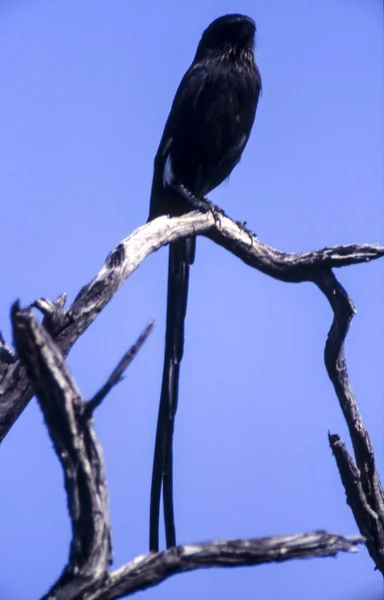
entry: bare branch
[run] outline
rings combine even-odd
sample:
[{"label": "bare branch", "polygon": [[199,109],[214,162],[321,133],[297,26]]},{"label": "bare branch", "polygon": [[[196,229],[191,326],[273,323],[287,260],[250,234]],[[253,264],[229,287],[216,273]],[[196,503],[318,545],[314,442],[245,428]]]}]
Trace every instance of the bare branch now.
[{"label": "bare branch", "polygon": [[[158,584],[172,575],[189,570],[218,566],[224,567],[247,566],[293,559],[336,555],[340,551],[355,552],[357,544],[364,542],[364,538],[356,536],[347,537],[321,532],[308,534],[245,540],[226,540],[179,546],[160,553],[152,553],[139,557],[116,571],[108,572],[111,555],[111,536],[105,475],[101,450],[84,402],[65,364],[62,354],[43,325],[37,322],[30,310],[22,310],[16,304],[12,310],[12,321],[15,345],[21,364],[30,379],[42,410],[57,455],[62,465],[73,534],[68,563],[58,580],[45,596],[45,600],[112,600]],[[121,362],[108,381],[104,389],[110,389],[122,375]],[[134,354],[147,336],[152,326],[150,323],[133,349]],[[125,355],[124,367],[133,356]],[[96,400],[104,397],[106,392],[102,390]]]},{"label": "bare branch", "polygon": [[[131,275],[147,256],[161,247],[177,239],[194,235],[205,235],[237,256],[247,264],[275,278],[285,281],[296,282],[313,280],[315,274],[325,268],[340,267],[373,260],[384,256],[384,247],[376,244],[358,244],[328,248],[318,251],[294,254],[281,252],[263,243],[228,217],[220,214],[217,219],[210,213],[191,213],[182,217],[176,218],[161,217],[139,228],[126,238],[110,253],[104,266],[92,281],[82,289],[73,303],[65,313],[61,307],[49,308],[47,300],[39,303],[39,308],[45,310],[46,316],[50,317],[51,323],[47,325],[64,357],[75,342],[107,304],[124,281]],[[0,441],[3,439],[32,397],[32,389],[24,372],[19,363],[3,363],[0,354]]]},{"label": "bare branch", "polygon": [[15,304],[12,310],[12,320],[15,346],[20,360],[28,375],[39,401],[54,448],[63,468],[69,510],[72,526],[72,539],[68,563],[53,590],[76,579],[78,589],[90,578],[106,576],[111,558],[111,540],[108,502],[102,452],[92,425],[89,419],[84,418],[84,402],[58,348],[44,327],[36,321],[31,311],[23,311]]},{"label": "bare branch", "polygon": [[140,335],[133,346],[126,352],[104,385],[86,405],[86,411],[88,415],[91,415],[94,411],[103,401],[112,388],[121,381],[124,372],[135,357],[148,337],[154,325],[154,321],[151,321]]},{"label": "bare branch", "polygon": [[[361,529],[368,532],[371,530],[371,523],[376,522],[379,527],[378,516],[369,506],[362,484],[359,470],[356,466],[345,445],[337,435],[329,435],[330,445],[336,461],[345,491],[346,491],[347,501],[351,508],[355,518],[356,522],[360,524]],[[371,550],[375,553],[375,563],[381,561],[380,552],[380,546],[373,545]],[[380,555],[376,557],[377,552]]]},{"label": "bare branch", "polygon": [[[95,581],[82,592],[81,600],[111,600],[123,597],[159,584],[171,576],[182,572],[211,567],[234,567],[258,565],[273,562],[281,562],[294,559],[333,556],[340,552],[356,552],[358,544],[363,543],[363,538],[356,536],[340,536],[321,531],[308,534],[284,536],[244,540],[228,540],[178,546],[160,553],[152,553],[136,558],[131,562],[119,569],[110,573],[108,579]],[[80,596],[65,597],[69,600],[80,600]],[[59,600],[60,596],[54,598]]]},{"label": "bare branch", "polygon": [[369,435],[359,411],[347,373],[344,351],[344,344],[355,309],[352,301],[331,270],[324,270],[314,276],[314,281],[327,298],[334,312],[334,318],[327,340],[325,350],[325,362],[328,374],[332,382],[349,429],[355,456],[356,465],[338,436],[330,436],[330,441],[347,497],[348,503],[351,507],[360,531],[365,538],[368,550],[378,569],[384,574],[384,494],[376,468],[374,455]]}]

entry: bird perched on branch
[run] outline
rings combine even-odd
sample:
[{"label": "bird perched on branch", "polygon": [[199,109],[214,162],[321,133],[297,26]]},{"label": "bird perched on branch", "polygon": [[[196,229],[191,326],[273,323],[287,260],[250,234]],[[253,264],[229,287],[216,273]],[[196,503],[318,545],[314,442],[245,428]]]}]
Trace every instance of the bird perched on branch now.
[{"label": "bird perched on branch", "polygon": [[[179,216],[194,210],[208,211],[212,207],[205,196],[226,179],[239,161],[249,138],[261,89],[261,79],[254,57],[255,22],[250,18],[237,13],[220,17],[211,23],[203,33],[192,63],[182,79],[175,96],[154,162],[154,171],[151,195],[149,221],[161,215]],[[166,542],[168,548],[176,544],[173,505],[173,458],[172,453],[174,422],[178,398],[179,369],[183,354],[184,338],[184,323],[187,305],[189,270],[194,261],[196,238],[187,238],[170,244],[169,262],[165,353],[154,457],[150,509],[150,550],[157,551],[159,546],[158,533],[161,489],[163,485],[163,496]]]}]

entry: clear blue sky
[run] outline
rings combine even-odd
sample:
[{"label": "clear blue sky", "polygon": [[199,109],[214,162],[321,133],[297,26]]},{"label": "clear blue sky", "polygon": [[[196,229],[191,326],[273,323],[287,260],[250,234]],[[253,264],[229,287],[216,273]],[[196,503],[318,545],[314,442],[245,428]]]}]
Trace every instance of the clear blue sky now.
[{"label": "clear blue sky", "polygon": [[[205,0],[160,2],[156,0],[0,0],[0,167],[1,233],[0,328],[10,340],[9,307],[17,297],[26,305],[41,296],[52,298],[67,290],[70,299],[97,273],[110,249],[147,218],[153,159],[177,84],[191,60],[202,30],[215,16],[240,11],[255,18],[258,28],[256,54],[265,85],[252,136],[240,166],[212,198],[237,219],[246,220],[263,241],[287,251],[304,251],[334,244],[383,241],[383,56],[382,3],[376,0]],[[178,539],[181,543],[228,537],[250,537],[325,529],[343,533],[357,533],[327,440],[328,429],[350,443],[341,412],[323,364],[323,347],[332,316],[326,301],[312,284],[281,284],[247,267],[221,248],[201,238],[193,268],[175,445],[175,499]],[[69,354],[69,364],[86,398],[93,394],[151,317],[156,319],[156,329],[122,383],[97,413],[96,424],[104,449],[111,499],[115,567],[147,551],[150,477],[163,354],[167,253],[166,248],[147,259]],[[59,574],[67,559],[70,534],[61,470],[34,400],[1,446],[1,490],[0,599],[32,600],[42,595]],[[144,594],[150,599],[188,599],[380,600],[383,584],[364,548],[358,554],[244,569],[200,571],[176,577]],[[358,307],[346,348],[350,376],[366,424],[371,434],[379,467],[384,474],[384,362],[383,293],[384,261],[344,269],[337,273]]]}]

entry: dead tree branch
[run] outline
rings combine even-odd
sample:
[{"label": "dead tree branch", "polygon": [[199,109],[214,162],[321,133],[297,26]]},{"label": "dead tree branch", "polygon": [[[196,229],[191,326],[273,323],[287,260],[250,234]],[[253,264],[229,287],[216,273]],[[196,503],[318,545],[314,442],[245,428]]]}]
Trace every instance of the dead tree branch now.
[{"label": "dead tree branch", "polygon": [[[122,284],[138,267],[148,255],[165,245],[180,238],[192,235],[205,235],[234,254],[247,264],[277,279],[290,282],[313,281],[315,275],[325,268],[340,267],[370,261],[384,256],[384,247],[376,244],[357,244],[327,248],[319,251],[300,253],[285,253],[264,244],[224,214],[217,219],[210,213],[191,213],[183,217],[175,218],[161,217],[137,229],[120,243],[109,255],[103,268],[89,284],[84,286],[68,310],[63,309],[65,296],[61,296],[57,301],[39,300],[35,304],[44,314],[44,323],[65,357],[72,346],[111,299]],[[0,338],[0,441],[4,438],[31,398],[33,393],[27,377],[19,362],[13,357],[5,343]]]},{"label": "dead tree branch", "polygon": [[335,457],[347,498],[361,533],[366,539],[367,548],[378,570],[384,575],[384,495],[375,463],[375,459],[369,435],[359,411],[348,376],[344,352],[344,344],[355,309],[353,304],[347,293],[330,270],[326,270],[317,274],[314,281],[328,299],[334,313],[334,318],[325,347],[325,362],[328,374],[332,382],[350,433],[356,464],[349,454],[344,444],[337,435],[329,435],[330,444]]},{"label": "dead tree branch", "polygon": [[[152,553],[137,558],[116,571],[108,572],[112,548],[107,489],[101,448],[97,439],[87,407],[66,365],[62,354],[45,327],[37,322],[30,310],[21,310],[16,304],[11,311],[15,345],[19,359],[29,378],[34,392],[38,398],[54,448],[63,468],[70,517],[72,525],[72,538],[68,564],[57,581],[46,595],[44,600],[112,600],[158,584],[170,576],[189,570],[218,566],[234,567],[284,561],[289,559],[331,556],[341,551],[353,552],[364,539],[357,536],[345,537],[322,532],[300,535],[282,536],[258,539],[217,541],[176,547],[161,553]],[[151,325],[143,332],[136,346],[142,344],[150,331]],[[105,389],[111,389],[117,377],[112,377],[108,381]],[[113,375],[122,375],[122,360]],[[126,367],[129,361],[125,355],[123,363]]]},{"label": "dead tree branch", "polygon": [[27,373],[38,399],[54,448],[63,468],[69,511],[72,527],[72,539],[69,560],[57,584],[59,586],[70,586],[74,579],[78,580],[78,588],[91,577],[101,577],[107,574],[111,558],[111,539],[108,502],[102,452],[92,424],[85,417],[85,404],[65,364],[62,354],[44,327],[37,322],[30,311],[21,311],[16,304],[12,311],[12,320],[15,346],[20,360]]},{"label": "dead tree branch", "polygon": [[98,406],[102,403],[104,399],[114,386],[118,384],[122,380],[124,371],[125,371],[134,359],[151,332],[155,323],[151,321],[139,337],[135,343],[124,355],[106,382],[94,396],[86,405],[86,411],[90,416]]},{"label": "dead tree branch", "polygon": [[350,536],[346,537],[330,534],[326,532],[316,532],[308,534],[283,536],[244,540],[226,540],[179,546],[160,553],[153,553],[138,557],[131,562],[119,569],[110,573],[109,577],[103,582],[95,582],[87,591],[84,600],[112,600],[123,597],[159,584],[171,576],[182,572],[211,567],[234,567],[258,565],[273,562],[280,562],[300,558],[308,558],[330,556],[335,556],[339,551],[352,552],[357,551],[357,544],[362,543],[362,538]]}]

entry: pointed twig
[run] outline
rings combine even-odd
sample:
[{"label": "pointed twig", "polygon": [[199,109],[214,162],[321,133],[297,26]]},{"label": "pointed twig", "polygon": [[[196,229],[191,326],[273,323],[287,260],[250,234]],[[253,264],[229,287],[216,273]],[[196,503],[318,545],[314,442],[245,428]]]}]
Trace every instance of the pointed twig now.
[{"label": "pointed twig", "polygon": [[124,355],[106,382],[94,396],[86,405],[86,411],[88,416],[91,416],[96,408],[101,404],[107,395],[115,385],[122,381],[124,372],[136,356],[152,330],[155,322],[152,319],[129,350]]}]

